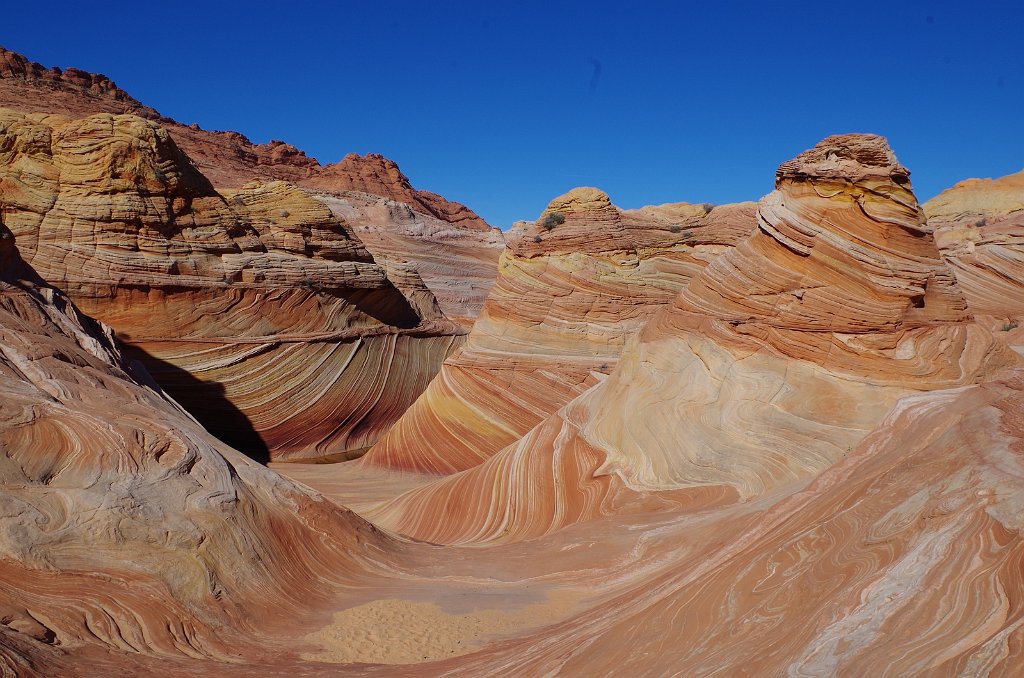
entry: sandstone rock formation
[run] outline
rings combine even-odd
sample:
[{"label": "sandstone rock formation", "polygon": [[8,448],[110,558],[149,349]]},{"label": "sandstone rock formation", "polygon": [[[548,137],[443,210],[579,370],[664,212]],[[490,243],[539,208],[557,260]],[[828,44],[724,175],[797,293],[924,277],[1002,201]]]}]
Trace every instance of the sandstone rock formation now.
[{"label": "sandstone rock formation", "polygon": [[312,193],[314,197],[328,206],[337,217],[350,224],[377,261],[388,268],[389,276],[394,279],[391,268],[408,269],[426,285],[445,317],[469,329],[481,311],[485,300],[495,281],[498,252],[504,247],[504,238],[497,229],[480,230],[450,223],[415,210],[406,203],[368,193],[349,191],[338,191],[331,193]]},{"label": "sandstone rock formation", "polygon": [[[611,488],[636,492],[696,490],[715,496],[735,494],[747,501],[780,487],[805,481],[836,463],[876,426],[901,397],[989,380],[1021,361],[1013,351],[972,319],[951,272],[945,266],[910,187],[908,174],[880,136],[849,135],[829,138],[778,169],[775,191],[759,202],[757,232],[701,270],[672,303],[659,310],[626,349],[614,373],[485,464],[403,495],[371,515],[379,523],[422,539],[452,543],[524,538],[558,529],[618,501]],[[410,414],[377,445],[388,445]]]},{"label": "sandstone rock formation", "polygon": [[[456,349],[480,304],[497,239],[456,205],[432,202],[383,157],[349,157],[332,171],[280,141],[256,148],[237,135],[177,127],[97,75],[44,69],[0,50],[0,103],[21,92],[20,113],[0,110],[0,676],[216,675],[221,676],[738,675],[1017,675],[1024,660],[1024,518],[1024,362],[1020,337],[1021,176],[964,182],[920,208],[903,169],[883,139],[869,135],[832,136],[778,169],[775,190],[755,206],[668,205],[621,211],[598,189],[578,188],[554,200],[536,222],[518,224],[501,259],[501,274],[464,348]],[[372,443],[453,349],[438,378],[361,463],[274,466],[307,478],[323,495],[252,461],[206,432],[175,400],[228,438],[245,427],[280,458],[346,456]],[[180,149],[192,144],[224,179],[218,191]]]},{"label": "sandstone rock formation", "polygon": [[251,453],[269,452],[274,458],[342,458],[360,453],[378,438],[426,386],[446,355],[460,342],[463,330],[444,319],[414,270],[401,272],[398,290],[348,227],[323,205],[295,187],[281,182],[250,184],[219,195],[160,126],[132,115],[97,114],[77,121],[0,110],[0,208],[27,261],[47,280],[63,287],[83,310],[113,326],[150,368],[162,385],[217,435]]},{"label": "sandstone rock formation", "polygon": [[[47,69],[16,53],[0,48],[0,106],[24,113],[49,113],[78,118],[97,113],[130,113],[159,123],[217,188],[237,188],[254,180],[268,181],[281,180],[334,196],[343,202],[352,202],[358,214],[368,200],[372,206],[360,233],[374,257],[412,265],[436,295],[448,316],[468,327],[477,314],[496,275],[496,264],[504,243],[499,230],[489,226],[470,209],[428,191],[416,190],[395,163],[377,154],[345,156],[340,162],[325,166],[293,146],[278,140],[256,145],[237,132],[215,132],[181,124],[136,101],[106,77],[74,69]],[[390,200],[409,207],[390,211],[377,206]],[[398,212],[395,220],[388,218],[391,211]],[[415,217],[403,215],[406,210]]]},{"label": "sandstone rock formation", "polygon": [[[477,675],[513,666],[527,674],[610,675],[623,664],[640,675],[877,675],[1008,676],[1017,673],[1024,653],[1024,612],[1018,596],[1020,562],[1024,554],[1020,519],[1024,495],[1019,457],[1024,447],[1024,384],[1018,376],[1009,380],[907,397],[845,458],[802,489],[738,511],[733,508],[683,512],[651,531],[641,547],[645,566],[629,565],[591,581],[592,588],[616,591],[573,619],[444,666],[448,675]],[[532,550],[556,561],[568,558],[557,549],[590,547],[586,537],[571,541],[564,536],[533,543]],[[619,530],[601,522],[605,538]]]},{"label": "sandstone rock formation", "polygon": [[120,655],[106,675],[129,673],[133,658],[146,656],[173,664],[184,660],[235,661],[239,655],[262,655],[261,645],[280,633],[281,616],[296,618],[290,600],[316,605],[331,587],[354,581],[400,547],[350,512],[260,466],[215,439],[158,390],[143,369],[126,361],[108,328],[81,314],[61,292],[47,285],[21,260],[10,230],[0,224],[0,509],[0,671],[5,675],[103,675],[90,661]]},{"label": "sandstone rock formation", "polygon": [[753,203],[714,207],[681,203],[626,211],[615,208],[604,193],[592,188],[578,188],[554,200],[538,221],[511,236],[500,264],[500,275],[463,349],[447,360],[439,375],[402,419],[362,460],[367,465],[431,473],[451,473],[473,467],[516,440],[556,410],[612,372],[627,338],[636,333],[658,308],[670,302],[705,264],[754,229]]},{"label": "sandstone rock formation", "polygon": [[1017,345],[1024,345],[1024,330],[1019,329],[1024,322],[1024,171],[994,180],[969,179],[960,183],[924,204],[930,225],[935,229],[936,241],[955,274],[972,312],[985,319],[992,328],[1007,332],[1007,338]]}]

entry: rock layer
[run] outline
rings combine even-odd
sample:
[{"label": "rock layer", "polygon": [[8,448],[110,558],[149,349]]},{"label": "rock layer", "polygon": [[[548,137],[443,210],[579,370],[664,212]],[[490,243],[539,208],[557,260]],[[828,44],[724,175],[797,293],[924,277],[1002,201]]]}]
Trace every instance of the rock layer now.
[{"label": "rock layer", "polygon": [[218,435],[251,453],[278,458],[342,458],[360,453],[378,438],[426,386],[463,331],[442,317],[431,295],[412,270],[404,272],[399,291],[353,233],[322,204],[286,183],[250,184],[221,196],[192,165],[163,128],[135,116],[100,114],[73,121],[0,111],[0,206],[26,260],[46,279],[62,286],[83,310],[112,325],[167,389]]},{"label": "rock layer", "polygon": [[751,519],[720,509],[709,520],[694,511],[655,531],[645,546],[648,566],[624,577],[620,591],[570,621],[447,666],[446,675],[470,675],[516,669],[532,674],[609,675],[625,664],[639,674],[864,675],[1015,675],[1024,651],[1024,607],[1021,603],[1018,572],[1024,551],[1021,534],[1024,385],[1019,376],[1007,381],[912,396],[901,402],[848,456],[800,491],[773,500]]},{"label": "rock layer", "polygon": [[377,261],[385,266],[393,280],[392,268],[408,270],[418,277],[436,299],[440,310],[447,318],[469,329],[482,310],[483,304],[495,281],[498,254],[504,246],[504,238],[498,229],[481,230],[458,226],[415,210],[405,203],[363,192],[338,191],[331,193],[314,193],[313,197],[326,204],[337,217],[350,224]]},{"label": "rock layer", "polygon": [[296,619],[296,600],[315,606],[329,588],[356,581],[399,546],[358,517],[253,462],[214,439],[176,405],[163,397],[144,370],[124,359],[110,329],[81,314],[62,293],[44,283],[20,258],[10,231],[0,225],[0,472],[0,670],[6,675],[77,675],[91,673],[89,658],[123,655],[120,672],[135,656],[159,657],[161,661],[234,661],[239,654],[257,657],[280,631],[282,616]]},{"label": "rock layer", "polygon": [[[76,119],[97,113],[133,114],[155,122],[170,132],[177,145],[193,160],[200,171],[218,188],[237,188],[254,180],[267,181],[282,180],[353,203],[357,215],[368,197],[350,193],[371,194],[370,203],[399,202],[407,207],[390,219],[387,208],[372,207],[359,225],[367,247],[375,257],[414,266],[450,317],[468,327],[478,313],[496,276],[497,260],[503,246],[501,231],[488,225],[469,208],[428,191],[416,190],[394,162],[377,154],[347,154],[339,163],[323,165],[290,144],[275,139],[266,144],[254,144],[240,133],[208,131],[167,118],[128,95],[105,76],[74,69],[47,69],[16,53],[0,48],[0,106],[25,113],[63,114]],[[401,212],[416,213],[411,218]]]},{"label": "rock layer", "polygon": [[[760,201],[757,232],[701,270],[673,302],[656,313],[625,351],[613,374],[484,465],[398,497],[373,515],[380,523],[422,539],[451,543],[519,539],[556,529],[606,506],[602,490],[567,491],[585,483],[628,488],[635,493],[703,488],[714,496],[731,492],[748,500],[786,485],[804,481],[836,463],[872,429],[902,396],[981,382],[1021,363],[1014,352],[971,318],[950,270],[945,266],[911,190],[908,175],[880,136],[851,135],[829,138],[778,169],[775,191]],[[539,515],[526,507],[545,506]]]},{"label": "rock layer", "polygon": [[1024,330],[1019,329],[1024,323],[1024,171],[994,180],[971,179],[960,183],[924,204],[924,208],[935,231],[936,241],[954,272],[971,310],[995,329],[1006,332],[1009,340],[1017,346],[1024,346]]},{"label": "rock layer", "polygon": [[625,212],[613,206],[605,194],[593,188],[580,188],[554,200],[539,220],[511,237],[500,264],[500,275],[463,349],[447,360],[438,376],[403,418],[363,459],[363,464],[429,473],[451,473],[473,467],[522,436],[535,425],[611,372],[628,337],[637,332],[657,309],[669,302],[704,265],[754,228],[752,203],[715,207],[680,203]]}]

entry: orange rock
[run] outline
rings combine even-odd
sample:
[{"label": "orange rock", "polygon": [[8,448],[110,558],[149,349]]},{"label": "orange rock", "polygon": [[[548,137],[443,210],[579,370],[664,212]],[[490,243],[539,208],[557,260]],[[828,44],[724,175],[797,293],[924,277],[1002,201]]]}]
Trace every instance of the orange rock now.
[{"label": "orange rock", "polygon": [[[504,245],[500,231],[488,225],[467,206],[448,201],[437,194],[415,189],[394,162],[374,153],[362,157],[351,153],[338,163],[325,166],[290,144],[277,140],[257,145],[238,132],[218,132],[180,124],[135,100],[105,76],[72,69],[47,69],[19,54],[0,48],[0,106],[26,113],[62,114],[76,119],[96,113],[130,113],[159,123],[209,180],[219,188],[237,188],[253,180],[270,181],[281,180],[344,199],[354,191],[406,204],[421,224],[411,228],[408,219],[381,219],[381,211],[372,209],[368,219],[356,225],[373,257],[411,264],[439,300],[446,315],[467,327],[472,324],[496,275],[497,260]],[[368,197],[359,195],[352,198],[357,205]]]},{"label": "orange rock", "polygon": [[262,640],[281,632],[276,621],[292,599],[321,605],[330,587],[353,582],[375,568],[385,552],[399,553],[400,546],[358,517],[274,473],[213,438],[176,404],[164,397],[142,368],[124,358],[109,328],[80,313],[61,292],[43,282],[21,258],[6,227],[0,226],[0,455],[0,668],[12,675],[76,675],[96,657],[122,656],[115,673],[123,673],[136,656],[234,661],[239,653],[260,656]]},{"label": "orange rock", "polygon": [[[701,270],[675,300],[654,314],[635,340],[626,344],[615,372],[481,466],[399,497],[372,514],[379,523],[421,539],[451,543],[521,539],[558,529],[610,506],[603,490],[567,491],[595,476],[613,476],[610,487],[640,492],[706,489],[713,496],[734,492],[746,500],[813,477],[843,458],[905,395],[966,385],[993,378],[1022,361],[1010,348],[972,320],[950,271],[943,263],[909,185],[908,175],[880,136],[850,135],[829,138],[778,169],[777,190],[760,201],[757,232]],[[371,463],[436,391],[434,385],[365,460]],[[430,459],[443,457],[453,446],[446,441]]]},{"label": "orange rock", "polygon": [[88,313],[112,325],[167,390],[219,436],[251,454],[287,458],[346,458],[366,450],[418,396],[465,331],[446,320],[414,270],[402,271],[398,290],[351,230],[323,204],[285,182],[255,183],[219,195],[179,149],[164,128],[135,116],[99,114],[75,121],[0,111],[0,205],[27,261],[45,278],[61,286]]},{"label": "orange rock", "polygon": [[[717,207],[681,204],[622,211],[612,205],[606,195],[594,188],[581,188],[555,199],[536,223],[509,234],[508,248],[501,260],[499,277],[463,349],[450,358],[424,394],[363,460],[363,464],[431,473],[450,473],[470,468],[515,441],[556,410],[612,372],[625,343],[662,306],[669,303],[702,266],[754,229],[753,203]],[[551,213],[564,215],[557,224],[544,222]]]},{"label": "orange rock", "polygon": [[1024,171],[994,180],[971,179],[961,182],[927,202],[924,207],[929,223],[935,230],[936,241],[952,269],[972,311],[991,328],[1005,333],[1005,337],[1016,346],[1024,349],[1024,256]]}]

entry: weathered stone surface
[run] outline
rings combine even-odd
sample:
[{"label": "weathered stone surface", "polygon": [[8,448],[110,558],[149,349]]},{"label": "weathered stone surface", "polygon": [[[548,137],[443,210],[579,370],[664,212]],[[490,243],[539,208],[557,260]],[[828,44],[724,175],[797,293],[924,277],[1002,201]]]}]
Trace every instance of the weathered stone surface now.
[{"label": "weathered stone surface", "polygon": [[[950,270],[944,265],[909,185],[908,175],[880,136],[850,135],[829,138],[778,169],[775,191],[760,201],[757,232],[703,268],[674,300],[652,316],[635,341],[628,343],[614,372],[487,463],[401,496],[371,516],[382,524],[423,539],[455,543],[523,538],[557,529],[609,506],[608,487],[624,487],[635,493],[706,488],[750,500],[783,486],[804,482],[836,463],[882,420],[901,396],[951,388],[994,378],[1021,361],[1008,346],[972,320]],[[408,419],[408,415],[378,445],[385,446]]]},{"label": "weathered stone surface", "polygon": [[[501,231],[488,225],[469,208],[428,191],[416,190],[394,162],[376,154],[348,155],[336,164],[323,165],[293,146],[277,139],[257,145],[238,132],[209,131],[177,122],[140,103],[118,87],[107,77],[73,69],[47,69],[16,53],[0,48],[0,106],[21,112],[59,114],[77,118],[97,113],[130,113],[159,123],[216,188],[237,188],[252,181],[285,181],[344,199],[353,192],[376,195],[376,202],[394,201],[405,204],[412,218],[399,214],[392,221],[385,210],[370,208],[360,231],[373,256],[413,266],[423,278],[450,318],[468,327],[477,314],[496,275],[496,265],[503,246]],[[358,214],[367,196],[352,196]],[[410,221],[421,223],[411,228]]]},{"label": "weathered stone surface", "polygon": [[100,114],[74,121],[0,111],[0,206],[26,260],[47,280],[62,286],[83,310],[111,325],[149,367],[160,383],[217,435],[250,453],[278,458],[345,458],[367,449],[416,398],[465,331],[444,319],[416,271],[403,271],[397,290],[350,229],[320,202],[285,182],[255,183],[219,195],[161,127],[135,116]]},{"label": "weathered stone surface", "polygon": [[81,314],[61,292],[46,284],[22,261],[6,227],[0,226],[0,415],[0,669],[7,675],[102,675],[85,657],[121,656],[119,673],[137,656],[179,660],[233,661],[239,655],[263,656],[263,644],[281,633],[280,617],[302,617],[287,601],[304,600],[314,607],[330,592],[377,567],[385,552],[398,553],[399,546],[354,514],[277,475],[213,438],[176,404],[164,397],[142,367],[126,360],[110,329]]},{"label": "weathered stone surface", "polygon": [[[377,523],[448,547],[403,540],[245,458],[208,435],[123,355],[110,330],[83,315],[21,260],[11,229],[25,242],[25,256],[66,284],[78,299],[128,327],[132,350],[160,351],[221,384],[257,421],[286,420],[260,432],[293,443],[331,420],[354,442],[364,409],[337,420],[321,394],[340,388],[356,399],[343,374],[404,376],[399,348],[346,368],[335,383],[309,372],[328,364],[319,348],[434,339],[449,311],[465,324],[487,261],[483,256],[469,286],[445,285],[444,231],[485,236],[414,201],[364,193],[400,180],[382,158],[351,160],[352,183],[321,187],[315,201],[293,183],[240,181],[217,193],[155,124],[119,114],[76,120],[3,114],[0,171],[0,525],[0,674],[18,676],[201,675],[237,676],[438,675],[1017,675],[1024,655],[1024,600],[1020,588],[1024,494],[1024,368],[1011,347],[1018,290],[1015,179],[963,184],[929,204],[926,224],[906,174],[881,138],[864,135],[833,136],[779,169],[776,191],[754,206],[673,205],[620,211],[597,189],[577,189],[555,200],[536,222],[518,224],[502,261],[502,275],[468,344],[365,464],[303,465],[301,476]],[[84,100],[117,102],[113,83],[89,74],[48,72],[8,57],[0,75]],[[313,166],[297,150],[277,142],[266,153],[268,168]],[[377,224],[366,245],[388,254],[372,261],[355,236]],[[423,236],[435,240],[413,259],[401,249]],[[256,152],[233,167],[259,165]],[[225,134],[223,148],[244,148]]]},{"label": "weathered stone surface", "polygon": [[953,271],[973,313],[995,330],[1005,332],[1005,337],[1019,349],[1024,349],[1024,276],[1024,171],[994,180],[971,179],[961,182],[924,204],[924,209],[935,232],[936,242]]},{"label": "weathered stone surface", "polygon": [[392,280],[399,274],[391,268],[408,270],[419,278],[436,300],[439,308],[447,318],[469,329],[481,311],[485,300],[495,281],[497,266],[497,255],[504,246],[504,236],[496,229],[476,229],[450,223],[415,210],[406,203],[367,193],[351,191],[336,191],[331,193],[312,193],[313,197],[323,202],[340,218],[351,226],[377,261],[386,267]]},{"label": "weathered stone surface", "polygon": [[[580,188],[554,200],[537,222],[510,235],[508,248],[501,260],[499,277],[465,347],[447,361],[425,393],[364,459],[364,464],[430,473],[450,473],[470,468],[518,439],[539,422],[613,371],[626,340],[638,331],[657,309],[667,304],[708,262],[754,229],[754,203],[715,207],[681,204],[622,211],[612,205],[606,195],[594,188]],[[562,214],[562,220],[547,221],[550,214]]]},{"label": "weathered stone surface", "polygon": [[664,513],[661,523],[651,513],[633,522],[600,522],[583,535],[565,532],[521,545],[537,559],[568,563],[574,550],[586,551],[594,561],[626,526],[646,532],[638,562],[624,559],[614,573],[608,570],[592,579],[585,568],[561,576],[588,578],[593,591],[615,591],[567,622],[444,665],[447,675],[474,675],[513,667],[531,674],[609,675],[625,664],[638,674],[739,675],[1014,675],[1022,659],[1024,611],[1019,599],[1019,563],[1024,554],[1020,518],[1024,496],[1019,458],[1024,445],[1024,382],[1020,378],[907,397],[843,459],[799,491],[786,491],[764,501],[707,508],[706,496]]}]

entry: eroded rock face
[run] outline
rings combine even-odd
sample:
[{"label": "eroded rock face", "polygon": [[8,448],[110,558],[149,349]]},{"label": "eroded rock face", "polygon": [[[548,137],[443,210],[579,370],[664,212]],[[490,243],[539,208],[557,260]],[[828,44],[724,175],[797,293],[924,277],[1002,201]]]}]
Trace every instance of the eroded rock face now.
[{"label": "eroded rock face", "polygon": [[[478,313],[496,276],[497,260],[504,246],[500,231],[488,225],[468,207],[414,187],[394,162],[377,154],[349,154],[336,164],[323,165],[293,146],[279,140],[255,145],[241,133],[209,131],[179,123],[136,101],[106,77],[74,69],[48,69],[0,47],[0,106],[24,113],[62,114],[76,119],[98,113],[129,113],[157,122],[172,135],[176,145],[194,161],[196,166],[217,188],[238,188],[252,181],[286,181],[354,204],[353,212],[360,213],[369,196],[349,194],[371,194],[370,203],[400,202],[413,217],[388,218],[387,211],[371,207],[358,228],[373,256],[415,268],[451,319],[469,327]],[[410,229],[409,221],[417,221],[421,225]]]},{"label": "eroded rock face", "polygon": [[936,242],[953,271],[973,313],[995,330],[1006,333],[1005,337],[1016,346],[1024,346],[1024,286],[1024,172],[996,179],[969,179],[958,184],[925,203],[924,209],[935,232]]},{"label": "eroded rock face", "polygon": [[360,453],[379,437],[424,388],[464,331],[444,319],[416,271],[403,271],[397,289],[350,229],[325,206],[294,186],[280,182],[250,184],[218,194],[159,125],[134,116],[99,114],[76,121],[0,110],[0,206],[26,260],[47,280],[60,285],[84,311],[110,324],[166,388],[220,437],[251,453],[279,458],[342,458]]},{"label": "eroded rock face", "polygon": [[724,507],[703,513],[691,505],[645,543],[648,567],[636,567],[623,589],[572,620],[454,664],[449,675],[473,675],[513,664],[526,673],[560,672],[569,675],[601,675],[625,664],[642,675],[673,671],[688,674],[826,675],[893,674],[920,675],[1013,675],[1021,661],[1024,612],[1016,594],[1024,542],[1020,537],[1022,501],[1020,455],[1024,445],[1024,383],[1017,377],[962,389],[917,394],[904,400],[842,460],[806,486],[752,507],[753,520]]},{"label": "eroded rock face", "polygon": [[498,254],[504,246],[504,236],[496,229],[483,230],[461,227],[412,209],[408,204],[368,193],[349,191],[338,191],[331,193],[312,193],[313,197],[326,204],[337,217],[350,224],[377,261],[386,267],[392,281],[399,275],[396,270],[408,270],[421,279],[445,317],[469,329],[482,310],[484,302],[495,281]]},{"label": "eroded rock face", "polygon": [[[635,340],[627,343],[615,371],[485,464],[399,497],[372,515],[380,523],[427,540],[459,543],[538,536],[652,491],[703,491],[716,501],[732,494],[749,500],[789,484],[803,482],[836,463],[882,420],[901,396],[984,382],[1021,363],[1016,353],[972,319],[950,270],[945,266],[911,190],[907,173],[880,136],[849,135],[829,138],[779,169],[776,190],[759,202],[758,231],[699,271],[676,298],[653,315]],[[545,506],[539,515],[523,507]]]},{"label": "eroded rock face", "polygon": [[754,203],[718,207],[680,204],[623,211],[613,206],[605,194],[593,188],[579,188],[554,200],[537,222],[512,233],[500,264],[500,275],[463,350],[450,358],[424,394],[362,462],[369,465],[441,474],[469,469],[521,437],[540,421],[611,373],[627,339],[638,331],[657,309],[669,303],[704,265],[754,229]]},{"label": "eroded rock face", "polygon": [[263,654],[260,644],[280,631],[274,618],[296,612],[289,600],[321,601],[327,587],[352,581],[382,560],[394,542],[350,512],[281,477],[217,441],[160,391],[141,367],[126,360],[110,329],[81,314],[61,292],[47,285],[21,259],[5,226],[0,231],[0,412],[0,667],[16,675],[78,675],[89,657],[115,655],[162,657],[166,661],[197,659],[232,661],[240,654]]}]

